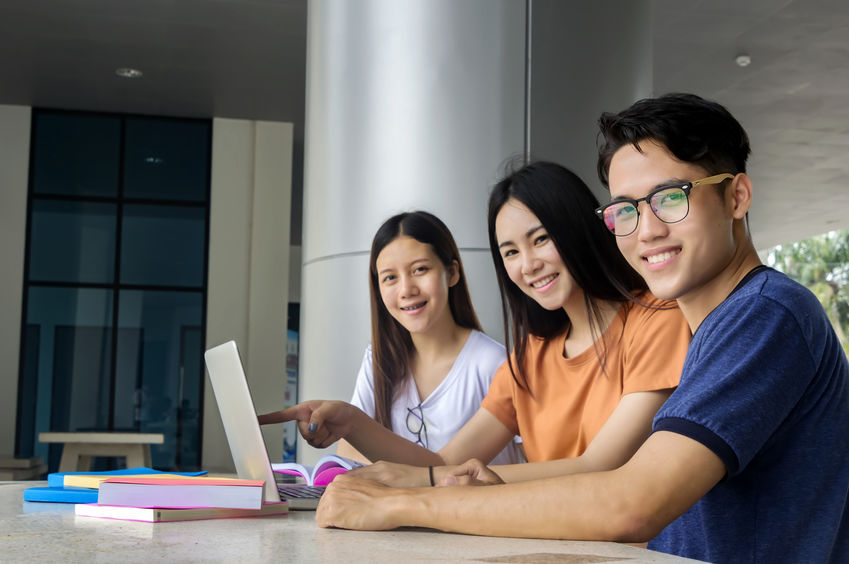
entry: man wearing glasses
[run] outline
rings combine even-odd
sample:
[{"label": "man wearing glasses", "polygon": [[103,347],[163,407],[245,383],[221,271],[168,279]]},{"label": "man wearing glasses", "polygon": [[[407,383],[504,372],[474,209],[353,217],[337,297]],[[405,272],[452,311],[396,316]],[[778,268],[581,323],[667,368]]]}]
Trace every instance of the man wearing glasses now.
[{"label": "man wearing glasses", "polygon": [[[746,132],[724,107],[692,95],[678,94],[639,101],[619,114],[603,114],[600,123],[603,140],[598,162],[599,176],[610,191],[611,202],[595,211],[616,238],[621,252],[659,298],[676,299],[694,334],[678,388],[656,414],[651,435],[630,461],[615,470],[486,487],[455,487],[394,489],[344,476],[330,485],[317,514],[319,525],[382,530],[406,525],[485,535],[650,542],[649,548],[713,562],[846,562],[849,546],[849,367],[842,347],[817,299],[802,286],[761,264],[748,232],[747,217],[754,187],[745,170],[750,149]],[[473,460],[457,470],[461,478],[493,483],[498,477]]]},{"label": "man wearing glasses", "polygon": [[752,202],[753,185],[745,170],[750,148],[745,130],[722,106],[684,93],[641,101],[621,113],[603,115],[600,124],[605,143],[600,150],[599,175],[610,191],[611,202],[597,210],[625,257],[659,298],[676,299],[694,334],[679,386],[655,417],[652,435],[634,459],[656,464],[665,483],[651,483],[654,512],[672,521],[648,547],[713,562],[736,561],[779,562],[846,562],[849,557],[849,439],[849,380],[846,357],[820,304],[810,291],[760,263],[745,222]]}]

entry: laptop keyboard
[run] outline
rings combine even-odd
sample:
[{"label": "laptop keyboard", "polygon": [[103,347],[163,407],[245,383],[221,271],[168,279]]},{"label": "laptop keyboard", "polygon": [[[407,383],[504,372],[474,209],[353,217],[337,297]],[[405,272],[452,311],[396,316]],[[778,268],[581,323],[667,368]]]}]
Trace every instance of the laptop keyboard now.
[{"label": "laptop keyboard", "polygon": [[326,486],[310,486],[303,484],[277,484],[278,490],[281,496],[288,498],[299,498],[316,499],[321,497],[325,490]]}]

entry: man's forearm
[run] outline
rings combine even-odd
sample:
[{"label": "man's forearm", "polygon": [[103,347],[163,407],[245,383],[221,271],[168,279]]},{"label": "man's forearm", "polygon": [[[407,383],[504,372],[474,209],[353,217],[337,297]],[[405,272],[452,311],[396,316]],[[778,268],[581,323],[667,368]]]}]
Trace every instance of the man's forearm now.
[{"label": "man's forearm", "polygon": [[397,499],[389,500],[387,509],[394,513],[392,520],[400,526],[420,526],[451,532],[493,536],[586,540],[600,540],[637,542],[647,540],[649,533],[636,501],[610,472],[570,476],[529,482],[482,487],[478,486],[462,486],[407,490],[402,500]]}]

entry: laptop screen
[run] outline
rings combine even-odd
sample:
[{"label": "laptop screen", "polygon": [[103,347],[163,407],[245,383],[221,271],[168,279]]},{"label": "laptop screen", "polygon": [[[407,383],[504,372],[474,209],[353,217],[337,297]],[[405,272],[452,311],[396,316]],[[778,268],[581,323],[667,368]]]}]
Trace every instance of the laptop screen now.
[{"label": "laptop screen", "polygon": [[276,502],[281,500],[275,484],[275,479],[269,459],[235,341],[230,341],[206,351],[205,359],[214,393],[236,469],[239,478],[265,480],[264,497],[265,502]]}]

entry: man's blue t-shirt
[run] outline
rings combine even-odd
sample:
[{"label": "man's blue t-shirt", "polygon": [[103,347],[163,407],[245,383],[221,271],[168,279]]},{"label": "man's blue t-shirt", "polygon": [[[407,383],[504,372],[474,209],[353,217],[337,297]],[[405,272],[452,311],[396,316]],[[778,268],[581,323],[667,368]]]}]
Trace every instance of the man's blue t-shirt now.
[{"label": "man's blue t-shirt", "polygon": [[650,549],[713,562],[849,562],[849,368],[845,354],[821,306],[810,291],[777,271],[764,268],[747,279],[703,321],[692,339],[679,386],[655,416],[654,431],[672,431],[703,443],[724,461],[727,471],[726,478],[649,543]]}]

